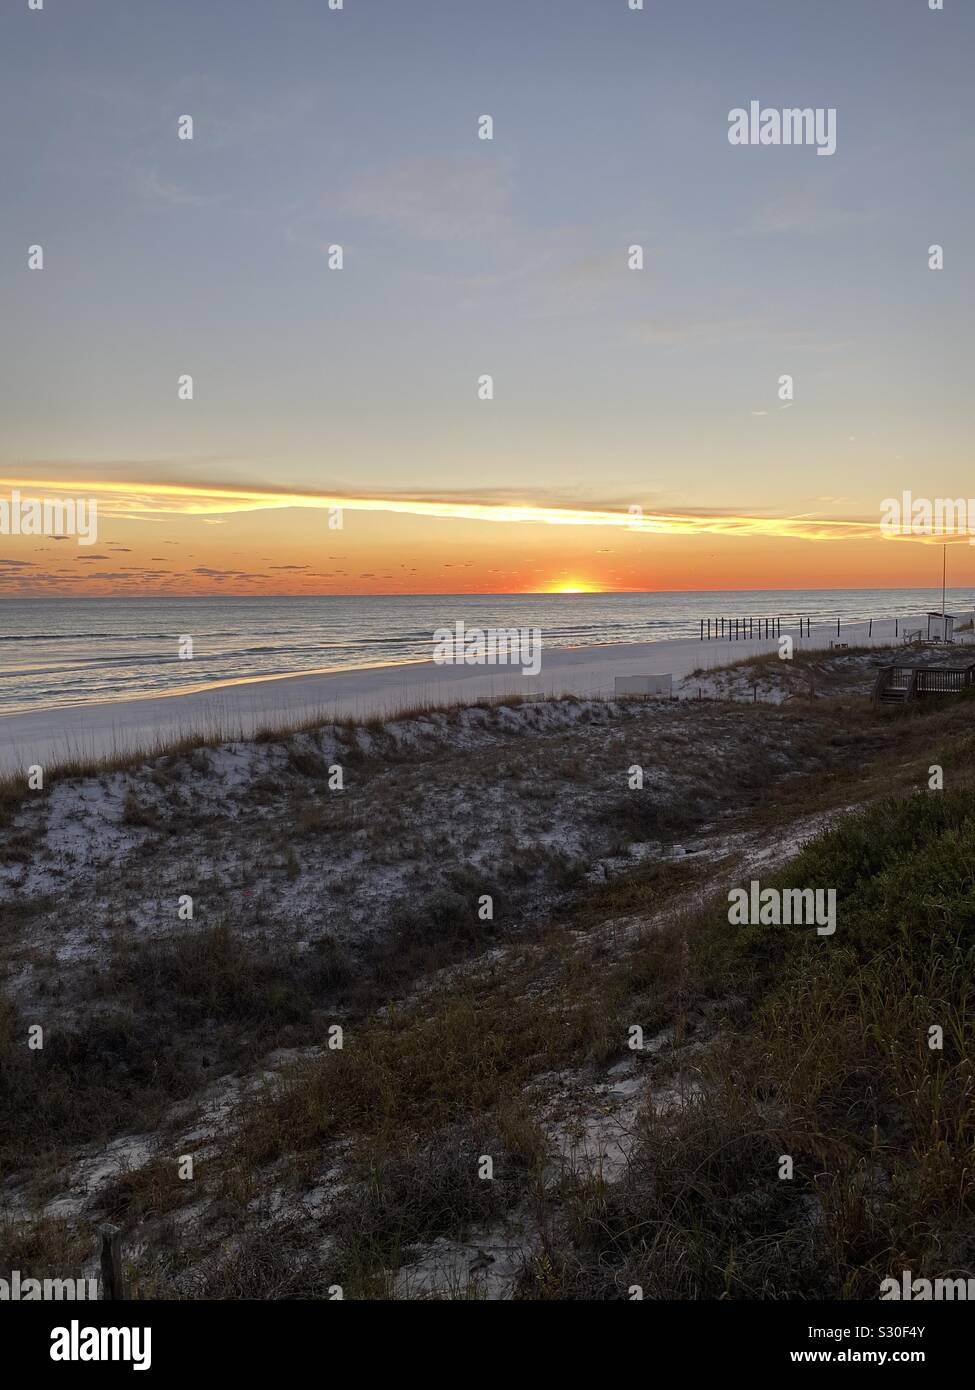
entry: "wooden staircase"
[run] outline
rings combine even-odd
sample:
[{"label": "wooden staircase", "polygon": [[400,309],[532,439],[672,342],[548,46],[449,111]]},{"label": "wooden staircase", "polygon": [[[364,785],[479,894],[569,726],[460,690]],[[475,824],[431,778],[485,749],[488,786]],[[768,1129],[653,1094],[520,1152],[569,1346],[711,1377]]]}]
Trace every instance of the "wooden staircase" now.
[{"label": "wooden staircase", "polygon": [[911,668],[890,666],[881,669],[878,673],[873,694],[874,701],[883,704],[902,704],[917,697],[917,668]]},{"label": "wooden staircase", "polygon": [[919,698],[955,694],[975,686],[975,662],[963,667],[903,666],[894,665],[882,668],[878,673],[873,693],[874,702],[887,705],[899,705]]}]

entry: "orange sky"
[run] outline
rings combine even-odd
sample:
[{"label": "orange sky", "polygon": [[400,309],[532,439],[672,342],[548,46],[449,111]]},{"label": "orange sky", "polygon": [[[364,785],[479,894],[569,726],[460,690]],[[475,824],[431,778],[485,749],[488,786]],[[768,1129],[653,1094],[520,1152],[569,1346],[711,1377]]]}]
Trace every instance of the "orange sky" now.
[{"label": "orange sky", "polygon": [[[625,507],[547,507],[537,502],[395,496],[330,499],[311,494],[257,493],[244,488],[50,481],[61,497],[95,497],[99,506],[96,543],[10,535],[0,538],[0,591],[11,595],[298,594],[521,592],[562,590],[694,590],[861,587],[937,587],[942,576],[940,543],[882,538],[876,521],[744,516],[723,512],[630,515]],[[951,545],[949,584],[975,584],[975,555],[964,541]],[[46,495],[37,483],[0,478],[0,498],[19,486],[24,497]],[[342,500],[341,528],[330,528],[328,504]]]}]

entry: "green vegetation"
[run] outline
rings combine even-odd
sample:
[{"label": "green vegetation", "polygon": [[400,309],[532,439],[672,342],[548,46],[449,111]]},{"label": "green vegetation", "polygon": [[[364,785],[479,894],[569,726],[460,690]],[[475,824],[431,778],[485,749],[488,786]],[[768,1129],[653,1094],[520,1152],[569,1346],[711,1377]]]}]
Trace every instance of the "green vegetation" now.
[{"label": "green vegetation", "polygon": [[91,968],[89,992],[102,1006],[78,1028],[69,1023],[47,1034],[42,1049],[28,1047],[29,1018],[7,1001],[0,1008],[0,1165],[6,1168],[53,1159],[57,1150],[157,1124],[171,1101],[186,1098],[216,1064],[256,1060],[263,1050],[289,1042],[288,1029],[302,1024],[302,1041],[315,1034],[309,1026],[321,1004],[349,981],[348,963],[332,942],[321,938],[307,952],[288,952],[242,935],[224,922],[212,928],[190,927],[174,938],[133,944],[122,936],[105,969]]},{"label": "green vegetation", "polygon": [[[7,1004],[0,1015],[0,1166],[24,1182],[35,1204],[64,1191],[63,1164],[81,1146],[144,1130],[176,1138],[201,1090],[233,1069],[251,1076],[232,1121],[220,1122],[189,1186],[174,1176],[173,1145],[100,1189],[79,1221],[46,1218],[0,1226],[0,1263],[45,1274],[74,1272],[91,1251],[91,1226],[106,1215],[124,1225],[140,1292],[162,1297],[323,1297],[338,1282],[348,1297],[389,1297],[398,1272],[437,1240],[524,1248],[513,1296],[528,1299],[625,1298],[634,1283],[650,1298],[876,1298],[882,1278],[909,1268],[915,1277],[971,1276],[975,1267],[975,1022],[975,742],[967,699],[891,716],[865,706],[817,700],[806,732],[780,711],[740,711],[782,737],[739,763],[715,752],[687,803],[636,802],[616,788],[601,812],[622,846],[689,830],[726,813],[714,853],[644,862],[596,882],[567,872],[563,898],[546,889],[549,911],[475,923],[470,910],[481,881],[463,865],[404,904],[385,931],[346,954],[326,935],[307,942],[263,932],[258,903],[209,928],[186,923],[176,935],[134,942],[120,924],[112,950],[84,967],[85,998],[60,998],[57,971],[45,977],[62,1019],[39,1053],[26,1049],[28,1018]],[[562,1139],[575,1117],[603,1095],[611,1069],[639,1083],[620,1175],[568,1161]],[[837,933],[821,938],[811,927],[730,927],[726,889],[754,876],[766,887],[836,889]],[[813,811],[846,812],[774,874],[752,868],[754,852],[790,843]],[[291,837],[297,847],[332,833],[338,809],[303,792]],[[308,1054],[266,1071],[269,1052],[300,1047]],[[926,791],[930,764],[944,767],[947,792]],[[343,1048],[322,1047],[329,1023],[344,1026]],[[636,1022],[650,1045],[636,1054],[626,1044]],[[640,756],[624,727],[617,762]],[[476,1176],[482,1154],[494,1158],[494,1181]],[[477,1284],[460,1280],[451,1295],[476,1296]],[[320,767],[302,762],[295,774],[315,779]],[[682,743],[666,768],[682,772]]]},{"label": "green vegetation", "polygon": [[[729,943],[719,907],[692,938],[692,958],[713,974],[717,951],[728,982],[749,1003],[739,1031],[714,1048],[700,1069],[699,1090],[678,1117],[648,1121],[624,1181],[612,1189],[596,1182],[571,1192],[573,1239],[547,1250],[543,1282],[550,1296],[619,1296],[634,1282],[654,1297],[876,1297],[882,1277],[906,1267],[922,1278],[971,1271],[975,1262],[975,1124],[973,983],[975,958],[975,797],[969,791],[890,800],[843,822],[807,847],[769,886],[831,885],[837,887],[839,924],[835,938],[821,939],[805,928],[740,928]],[[793,1157],[794,1179],[779,1180],[781,1156]],[[943,1050],[928,1047],[931,1027],[943,1028]]]}]

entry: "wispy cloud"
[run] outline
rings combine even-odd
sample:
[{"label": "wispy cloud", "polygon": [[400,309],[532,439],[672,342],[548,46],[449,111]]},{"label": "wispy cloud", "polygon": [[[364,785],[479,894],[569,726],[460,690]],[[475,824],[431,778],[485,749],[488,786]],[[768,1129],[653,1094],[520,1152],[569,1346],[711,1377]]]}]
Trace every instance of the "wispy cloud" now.
[{"label": "wispy cloud", "polygon": [[768,318],[757,316],[718,318],[702,318],[672,316],[639,321],[629,326],[627,331],[632,338],[645,345],[669,347],[701,347],[757,340],[767,343],[774,342],[794,350],[831,351],[849,346],[846,340],[815,340],[806,329],[778,325]]},{"label": "wispy cloud", "polygon": [[155,169],[137,168],[132,172],[139,192],[146,200],[155,201],[178,207],[184,206],[201,208],[214,206],[222,201],[221,195],[212,193],[198,193],[179,184],[162,179]]},{"label": "wispy cloud", "polygon": [[354,215],[378,219],[421,239],[446,241],[494,233],[505,220],[512,190],[508,161],[476,150],[476,158],[427,158],[397,163],[363,173],[349,188],[344,201],[345,211]]},{"label": "wispy cloud", "polygon": [[[728,509],[646,509],[634,515],[627,504],[580,505],[501,498],[496,491],[486,494],[356,493],[257,488],[221,484],[145,483],[75,479],[70,484],[76,492],[95,495],[104,514],[133,518],[150,515],[178,515],[200,517],[269,510],[342,508],[350,511],[384,513],[496,523],[610,527],[651,534],[691,535],[704,533],[744,536],[780,536],[816,541],[871,538],[879,535],[879,520],[749,514]],[[30,488],[36,493],[64,491],[64,480],[0,478],[0,487]]]}]

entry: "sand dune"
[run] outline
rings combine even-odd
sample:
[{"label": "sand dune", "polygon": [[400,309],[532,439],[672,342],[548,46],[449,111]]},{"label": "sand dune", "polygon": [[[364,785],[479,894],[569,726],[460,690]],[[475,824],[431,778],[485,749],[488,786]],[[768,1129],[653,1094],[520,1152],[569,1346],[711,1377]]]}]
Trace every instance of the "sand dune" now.
[{"label": "sand dune", "polygon": [[[446,705],[534,693],[595,697],[612,695],[616,676],[671,673],[677,682],[699,668],[708,669],[776,648],[775,640],[725,641],[670,639],[654,642],[567,648],[544,647],[540,675],[524,675],[517,667],[441,666],[424,662],[250,680],[189,691],[58,709],[0,715],[0,773],[79,758],[95,758],[146,748],[188,735],[247,737],[262,727],[283,728],[319,719],[366,718],[421,707]],[[874,620],[870,637],[867,623],[844,625],[840,640],[849,644],[886,645],[894,641],[894,620]],[[800,638],[791,630],[797,649],[826,648],[836,637],[835,624],[813,625],[810,635]],[[922,619],[900,619],[899,630],[922,625]],[[676,692],[696,695],[696,688]]]}]

